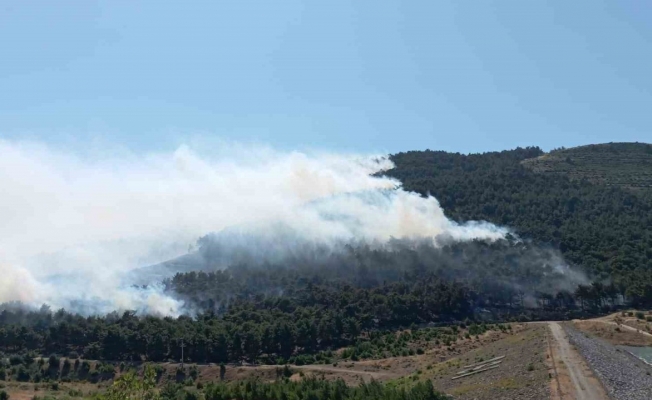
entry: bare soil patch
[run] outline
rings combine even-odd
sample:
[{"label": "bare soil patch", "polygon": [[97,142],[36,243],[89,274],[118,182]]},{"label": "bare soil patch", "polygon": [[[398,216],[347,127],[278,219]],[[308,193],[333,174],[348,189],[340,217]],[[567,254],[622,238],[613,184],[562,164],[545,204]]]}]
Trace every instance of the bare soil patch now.
[{"label": "bare soil patch", "polygon": [[573,321],[572,323],[574,327],[580,331],[593,336],[598,337],[614,345],[641,346],[652,346],[652,336],[645,335],[618,325],[615,323],[605,323],[601,321],[587,320],[582,321]]},{"label": "bare soil patch", "polygon": [[[431,379],[436,389],[449,393],[456,399],[494,400],[499,399],[528,399],[547,400],[550,396],[548,367],[546,363],[547,346],[546,341],[545,324],[529,324],[523,326],[516,332],[497,341],[487,343],[443,362],[431,357],[432,363],[410,375],[399,379],[403,382]],[[459,379],[452,380],[465,366],[492,359],[502,355],[506,356],[497,368]]]},{"label": "bare soil patch", "polygon": [[[457,358],[473,350],[482,348],[487,345],[503,339],[511,337],[527,329],[527,324],[512,324],[512,329],[504,332],[500,331],[488,331],[477,337],[461,338],[449,346],[441,344],[436,345],[434,340],[430,342],[419,342],[419,346],[426,349],[425,354],[401,357],[392,357],[374,360],[352,361],[340,361],[329,365],[318,364],[299,366],[289,366],[298,373],[293,375],[293,379],[301,379],[300,372],[305,376],[316,376],[328,379],[341,379],[350,385],[355,385],[372,380],[385,382],[423,371],[431,364]],[[260,377],[271,380],[275,378],[275,372],[278,366],[262,366],[247,366],[239,367],[227,366],[227,373],[224,379],[228,381],[246,379],[250,377]],[[209,381],[215,377],[214,366],[207,369],[200,368],[200,382]]]},{"label": "bare soil patch", "polygon": [[106,384],[101,385],[83,382],[71,383],[58,383],[58,390],[53,390],[51,383],[5,382],[1,382],[6,386],[2,389],[8,393],[11,400],[31,400],[36,396],[43,398],[65,398],[69,399],[74,398],[88,398],[102,390],[101,386],[106,386]]}]

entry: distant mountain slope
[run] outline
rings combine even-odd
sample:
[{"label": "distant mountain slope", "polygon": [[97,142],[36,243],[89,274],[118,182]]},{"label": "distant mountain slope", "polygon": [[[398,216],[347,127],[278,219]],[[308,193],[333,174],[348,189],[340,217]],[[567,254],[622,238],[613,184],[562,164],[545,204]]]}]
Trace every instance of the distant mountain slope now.
[{"label": "distant mountain slope", "polygon": [[[423,194],[429,193],[438,198],[447,214],[457,220],[485,220],[511,227],[520,235],[558,246],[568,261],[581,265],[592,273],[621,283],[622,287],[633,288],[644,283],[652,296],[652,198],[647,191],[631,191],[615,186],[573,179],[570,175],[559,173],[537,173],[523,161],[545,155],[539,148],[520,148],[510,151],[465,155],[434,151],[413,151],[392,156],[396,167],[386,173],[401,180],[405,188]],[[616,170],[626,170],[637,176],[645,176],[647,169],[645,162],[639,169],[627,161],[619,162],[615,154],[623,161],[630,156],[622,156],[627,148],[640,149],[635,145],[616,145],[617,150],[612,154],[609,146],[596,146],[596,153],[610,155],[609,162]],[[569,154],[583,154],[594,151],[589,148],[564,150]],[[570,156],[571,160],[575,157],[580,162],[579,156]],[[636,152],[632,150],[625,153],[629,155]]]},{"label": "distant mountain slope", "polygon": [[565,175],[573,179],[586,179],[592,182],[604,184],[610,186],[617,186],[628,188],[652,190],[652,145],[641,143],[610,143],[604,144],[590,145],[567,149],[562,149],[523,161],[524,166],[540,173]]}]

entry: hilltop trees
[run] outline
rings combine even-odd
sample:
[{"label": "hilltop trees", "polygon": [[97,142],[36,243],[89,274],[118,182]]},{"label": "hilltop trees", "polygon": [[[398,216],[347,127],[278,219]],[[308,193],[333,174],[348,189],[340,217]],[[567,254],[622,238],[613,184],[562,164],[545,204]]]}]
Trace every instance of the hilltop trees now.
[{"label": "hilltop trees", "polygon": [[[652,289],[652,204],[652,191],[633,191],[580,179],[570,179],[569,175],[538,173],[522,166],[522,161],[544,154],[539,148],[519,148],[510,151],[465,155],[433,151],[419,151],[395,154],[392,158],[397,167],[386,173],[401,180],[405,189],[435,196],[439,200],[447,215],[458,221],[484,220],[513,228],[518,235],[559,248],[567,261],[583,268],[596,281],[609,281],[634,303],[652,305],[652,299],[645,294]],[[589,147],[585,151],[606,150]]]}]

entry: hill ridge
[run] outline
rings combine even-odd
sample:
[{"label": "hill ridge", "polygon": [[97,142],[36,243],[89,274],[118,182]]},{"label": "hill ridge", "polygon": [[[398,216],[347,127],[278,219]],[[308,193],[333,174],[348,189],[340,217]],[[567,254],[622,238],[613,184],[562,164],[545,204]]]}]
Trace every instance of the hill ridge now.
[{"label": "hill ridge", "polygon": [[611,142],[609,143],[593,144],[569,148],[557,149],[534,158],[523,160],[522,165],[537,173],[567,175],[570,179],[579,180],[586,179],[590,182],[636,190],[652,191],[652,144],[633,142]]}]

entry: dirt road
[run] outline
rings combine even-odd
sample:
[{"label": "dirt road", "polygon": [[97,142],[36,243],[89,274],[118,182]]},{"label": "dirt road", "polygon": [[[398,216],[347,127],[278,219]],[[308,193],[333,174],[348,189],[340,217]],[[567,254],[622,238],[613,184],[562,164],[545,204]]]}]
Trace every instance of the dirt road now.
[{"label": "dirt road", "polygon": [[388,372],[379,372],[359,370],[343,368],[332,367],[321,365],[309,365],[305,366],[296,366],[292,368],[314,372],[319,371],[335,373],[351,374],[353,375],[366,376],[370,378],[378,380],[384,378],[395,378],[400,375]]},{"label": "dirt road", "polygon": [[[624,329],[635,332],[652,338],[652,334],[625,324],[620,324],[614,321],[606,319],[600,318],[596,318],[598,319],[594,319],[590,320],[593,321],[617,326]],[[631,320],[626,320],[623,322],[631,321],[635,321],[635,319],[629,319]]]},{"label": "dirt road", "polygon": [[581,356],[571,345],[562,327],[556,322],[549,322],[548,325],[551,333],[550,338],[550,345],[552,352],[552,363],[556,376],[552,383],[551,393],[553,399],[566,400],[574,399],[579,400],[607,400],[609,399],[603,387],[593,374]]}]

